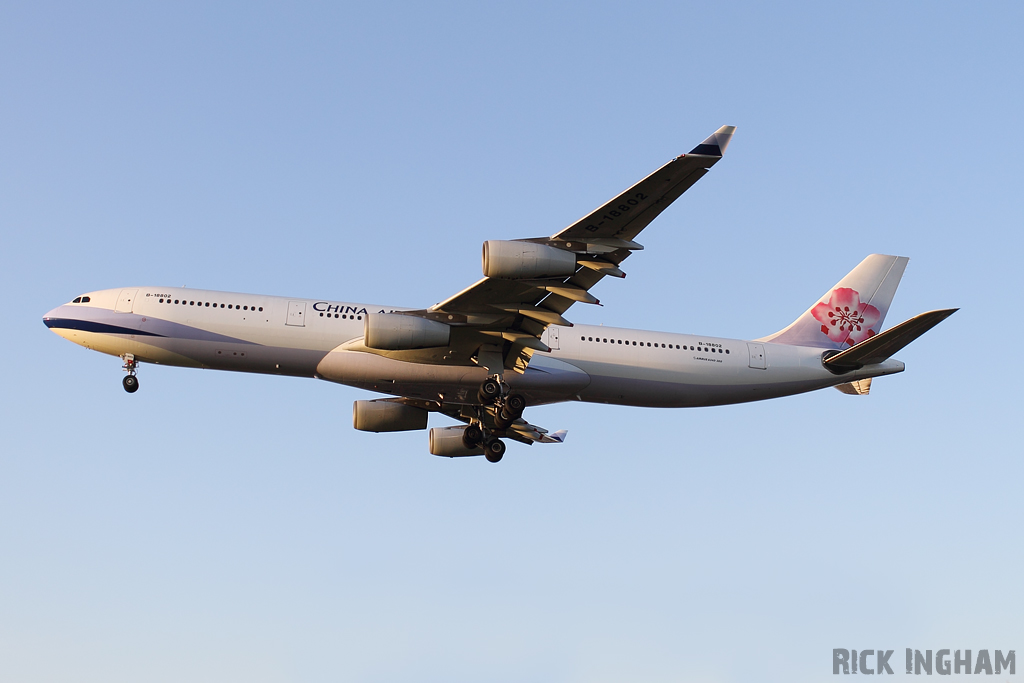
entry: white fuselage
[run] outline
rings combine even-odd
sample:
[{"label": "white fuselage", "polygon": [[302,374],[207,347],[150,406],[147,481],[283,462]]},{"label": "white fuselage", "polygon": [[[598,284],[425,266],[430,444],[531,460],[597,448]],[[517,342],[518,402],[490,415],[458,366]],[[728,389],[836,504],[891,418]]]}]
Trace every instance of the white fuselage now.
[{"label": "white fuselage", "polygon": [[[161,287],[142,287],[91,292],[86,303],[64,304],[47,313],[43,320],[54,332],[85,347],[116,356],[132,355],[138,362],[318,378],[382,393],[456,403],[472,400],[487,371],[475,365],[447,364],[442,356],[434,363],[404,361],[401,353],[374,353],[361,345],[366,314],[407,309],[375,305]],[[738,403],[800,393],[869,377],[902,372],[903,363],[893,360],[836,376],[820,362],[825,349],[691,335],[586,325],[564,326],[548,326],[543,339],[552,351],[534,353],[526,373],[505,372],[506,381],[533,405],[572,400],[650,407],[688,407]]]}]

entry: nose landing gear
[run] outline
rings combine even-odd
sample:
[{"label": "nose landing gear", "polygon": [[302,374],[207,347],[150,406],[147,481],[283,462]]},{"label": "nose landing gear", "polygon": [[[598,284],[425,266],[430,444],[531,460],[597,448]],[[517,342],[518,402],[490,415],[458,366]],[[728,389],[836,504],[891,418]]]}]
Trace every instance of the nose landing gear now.
[{"label": "nose landing gear", "polygon": [[138,364],[132,353],[123,355],[124,362],[123,369],[129,374],[123,378],[122,384],[125,391],[129,393],[135,393],[139,388],[139,381],[136,375]]}]

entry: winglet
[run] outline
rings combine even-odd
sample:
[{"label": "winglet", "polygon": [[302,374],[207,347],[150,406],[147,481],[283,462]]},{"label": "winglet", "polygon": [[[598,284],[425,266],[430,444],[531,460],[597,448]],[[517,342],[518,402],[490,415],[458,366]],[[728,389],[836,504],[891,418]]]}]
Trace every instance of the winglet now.
[{"label": "winglet", "polygon": [[688,153],[692,155],[718,156],[719,157],[723,156],[727,148],[736,129],[736,126],[723,126]]},{"label": "winglet", "polygon": [[559,430],[545,436],[553,442],[563,443],[567,434],[567,430]]}]

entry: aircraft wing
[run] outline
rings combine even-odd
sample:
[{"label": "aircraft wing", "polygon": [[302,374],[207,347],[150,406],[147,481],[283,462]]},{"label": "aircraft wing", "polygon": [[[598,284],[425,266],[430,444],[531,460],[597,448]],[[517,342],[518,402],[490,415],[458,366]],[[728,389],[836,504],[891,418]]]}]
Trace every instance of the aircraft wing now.
[{"label": "aircraft wing", "polygon": [[[576,254],[577,264],[574,274],[566,277],[533,280],[484,278],[464,290],[424,311],[409,311],[405,313],[429,318],[464,328],[460,338],[475,350],[485,345],[493,366],[499,354],[505,368],[524,372],[532,352],[550,350],[539,339],[549,324],[572,326],[563,315],[575,302],[600,303],[589,290],[607,275],[625,277],[619,266],[633,251],[644,249],[635,240],[639,233],[721,159],[735,131],[734,126],[723,126],[688,153],[677,157],[573,224],[549,237],[516,240],[553,246]],[[473,359],[484,365],[478,353]]]},{"label": "aircraft wing", "polygon": [[[553,240],[576,240],[593,244],[600,244],[602,240],[610,240],[609,245],[616,245],[616,240],[631,241],[666,208],[702,177],[723,155],[735,131],[735,126],[723,126],[688,153],[675,158],[656,171],[581,219],[553,236]],[[621,244],[626,250],[623,258],[628,255],[629,247]]]}]

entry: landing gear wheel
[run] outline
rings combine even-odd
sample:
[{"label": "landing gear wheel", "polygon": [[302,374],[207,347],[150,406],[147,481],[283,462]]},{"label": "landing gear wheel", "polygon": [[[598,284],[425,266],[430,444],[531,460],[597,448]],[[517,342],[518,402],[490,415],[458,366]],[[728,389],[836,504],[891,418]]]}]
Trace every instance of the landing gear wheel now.
[{"label": "landing gear wheel", "polygon": [[133,393],[137,391],[139,387],[139,382],[136,376],[136,371],[138,366],[138,362],[135,358],[133,354],[126,354],[121,357],[124,361],[123,369],[129,374],[123,379],[122,385],[126,392]]},{"label": "landing gear wheel", "polygon": [[511,394],[500,403],[495,415],[495,424],[498,429],[507,429],[521,416],[526,407],[526,399],[520,394]]},{"label": "landing gear wheel", "polygon": [[495,439],[484,444],[485,456],[488,461],[492,463],[498,463],[502,458],[506,449],[504,442],[499,439]]},{"label": "landing gear wheel", "polygon": [[521,394],[515,393],[508,396],[505,402],[505,409],[515,418],[521,417],[526,407],[526,398]]},{"label": "landing gear wheel", "polygon": [[501,397],[501,386],[499,382],[493,378],[489,378],[480,385],[478,392],[478,398],[481,403],[485,405],[489,405],[494,403]]},{"label": "landing gear wheel", "polygon": [[467,448],[474,448],[479,446],[484,439],[483,431],[479,425],[470,425],[464,430],[463,437],[463,441]]}]

